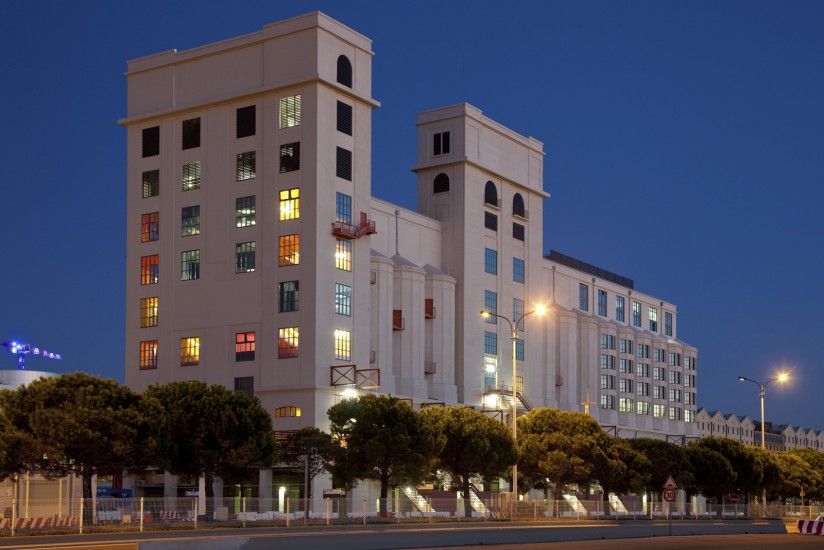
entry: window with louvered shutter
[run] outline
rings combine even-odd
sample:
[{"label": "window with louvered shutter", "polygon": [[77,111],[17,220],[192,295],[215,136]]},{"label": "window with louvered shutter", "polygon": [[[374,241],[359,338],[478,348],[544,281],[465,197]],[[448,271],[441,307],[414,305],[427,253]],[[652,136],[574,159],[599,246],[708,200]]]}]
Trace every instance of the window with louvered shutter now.
[{"label": "window with louvered shutter", "polygon": [[525,207],[523,197],[518,193],[516,193],[513,198],[512,211],[513,215],[519,216],[523,218],[525,217]]},{"label": "window with louvered shutter", "polygon": [[337,64],[337,82],[352,89],[352,66],[350,60],[346,56],[342,55],[338,57]]},{"label": "window with louvered shutter", "polygon": [[181,187],[182,191],[186,191],[199,189],[201,184],[201,161],[190,163],[182,165],[182,174]]},{"label": "window with louvered shutter", "polygon": [[351,136],[353,133],[353,107],[338,100],[337,105],[337,129],[338,131]]},{"label": "window with louvered shutter", "polygon": [[336,176],[349,181],[352,181],[352,152],[337,146],[336,155]]},{"label": "window with louvered shutter", "polygon": [[142,157],[149,157],[158,155],[160,151],[160,145],[159,141],[160,137],[159,130],[159,126],[142,129]]},{"label": "window with louvered shutter", "polygon": [[142,197],[147,198],[157,196],[159,195],[159,170],[151,170],[142,173]]},{"label": "window with louvered shutter", "polygon": [[256,131],[256,105],[240,108],[236,110],[236,137],[241,138],[255,135]]},{"label": "window with louvered shutter", "polygon": [[200,117],[191,119],[182,121],[182,149],[185,150],[200,147]]},{"label": "window with louvered shutter", "polygon": [[484,203],[492,205],[498,207],[498,198],[497,189],[493,182],[488,181],[485,186],[484,199]]},{"label": "window with louvered shutter", "polygon": [[279,102],[280,104],[279,127],[281,129],[298,126],[300,125],[301,117],[301,95],[297,95],[281,98]]},{"label": "window with louvered shutter", "polygon": [[236,159],[236,181],[242,181],[252,179],[256,177],[256,152],[253,151],[246,152],[237,154]]},{"label": "window with louvered shutter", "polygon": [[280,173],[283,173],[298,170],[300,169],[300,142],[291,143],[280,145]]},{"label": "window with louvered shutter", "polygon": [[497,215],[489,212],[485,212],[485,227],[494,231],[497,231]]},{"label": "window with louvered shutter", "polygon": [[517,240],[524,241],[525,239],[525,229],[524,225],[517,223],[513,223],[513,238]]},{"label": "window with louvered shutter", "polygon": [[445,193],[449,191],[450,184],[448,176],[444,173],[440,173],[435,177],[433,187],[433,193]]}]

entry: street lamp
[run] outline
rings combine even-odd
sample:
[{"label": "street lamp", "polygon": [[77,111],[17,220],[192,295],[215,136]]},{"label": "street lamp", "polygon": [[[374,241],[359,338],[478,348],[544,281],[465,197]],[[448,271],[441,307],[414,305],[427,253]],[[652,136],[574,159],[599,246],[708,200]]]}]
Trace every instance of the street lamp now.
[{"label": "street lamp", "polygon": [[[517,366],[517,336],[520,325],[522,333],[524,330],[524,319],[529,315],[535,313],[542,315],[546,312],[546,308],[542,305],[538,305],[535,309],[525,313],[513,321],[507,317],[485,310],[481,310],[481,315],[486,318],[493,317],[499,318],[505,320],[509,325],[511,330],[512,350],[512,430],[513,443],[517,441],[517,398],[516,394]],[[517,463],[513,465],[513,481],[512,485],[514,498],[517,500]]]},{"label": "street lamp", "polygon": [[[742,376],[737,377],[739,381],[749,381],[755,384],[759,387],[761,422],[761,446],[762,450],[766,451],[765,438],[765,433],[766,429],[765,424],[764,403],[766,386],[771,382],[776,381],[783,383],[789,379],[789,375],[786,373],[781,373],[776,377],[772,378],[763,383],[757,381],[753,379]],[[762,495],[762,504],[766,514],[766,489],[764,488]]]}]

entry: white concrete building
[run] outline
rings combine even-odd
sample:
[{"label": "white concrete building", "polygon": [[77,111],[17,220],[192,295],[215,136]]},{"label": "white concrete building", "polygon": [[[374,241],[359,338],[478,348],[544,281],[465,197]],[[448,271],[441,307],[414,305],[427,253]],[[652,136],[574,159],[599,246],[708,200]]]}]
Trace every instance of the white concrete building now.
[{"label": "white concrete building", "polygon": [[[724,414],[719,411],[709,411],[704,408],[700,408],[696,416],[697,433],[699,437],[710,436],[726,437],[748,445],[761,447],[761,429],[760,422],[754,422],[748,417],[742,417],[731,414]],[[765,421],[766,429],[764,440],[766,449],[770,451],[783,451],[798,448],[810,448],[818,450],[824,449],[824,430],[807,429],[790,425],[773,425],[771,421]]]},{"label": "white concrete building", "polygon": [[41,378],[52,378],[60,375],[56,373],[43,371],[23,370],[9,370],[0,370],[0,390],[7,389],[13,390],[30,383]]},{"label": "white concrete building", "polygon": [[[168,51],[128,62],[127,160],[126,384],[137,390],[172,380],[202,380],[255,394],[272,414],[276,431],[294,430],[308,424],[327,427],[326,410],[348,390],[381,392],[409,399],[415,408],[439,404],[472,406],[507,420],[514,392],[520,411],[543,406],[581,411],[588,401],[590,413],[614,435],[680,440],[696,436],[696,349],[679,339],[676,305],[636,290],[631,280],[547,249],[543,243],[544,158],[543,143],[506,128],[465,103],[418,114],[417,212],[373,198],[371,176],[371,111],[380,105],[371,95],[371,40],[322,14],[314,13],[266,26],[258,32],[182,52]],[[480,317],[483,309],[514,320],[540,304],[549,307],[547,316],[530,315],[516,345],[518,375],[513,381],[510,325],[501,319]]]}]

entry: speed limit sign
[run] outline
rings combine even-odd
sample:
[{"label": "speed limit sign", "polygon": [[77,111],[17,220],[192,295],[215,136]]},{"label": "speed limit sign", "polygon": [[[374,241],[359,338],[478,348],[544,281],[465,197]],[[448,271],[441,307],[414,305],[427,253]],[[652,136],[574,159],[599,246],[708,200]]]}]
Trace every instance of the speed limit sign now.
[{"label": "speed limit sign", "polygon": [[677,495],[676,491],[673,489],[665,489],[663,492],[663,499],[668,502],[671,503],[676,501]]}]

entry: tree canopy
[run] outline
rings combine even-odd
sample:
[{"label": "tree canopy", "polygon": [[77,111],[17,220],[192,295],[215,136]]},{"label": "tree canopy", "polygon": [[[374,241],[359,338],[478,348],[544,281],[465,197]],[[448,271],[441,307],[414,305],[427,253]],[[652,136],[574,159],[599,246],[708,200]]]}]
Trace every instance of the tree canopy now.
[{"label": "tree canopy", "polygon": [[821,472],[816,470],[804,459],[802,454],[791,452],[777,452],[773,456],[779,471],[779,479],[774,488],[774,493],[782,498],[799,497],[803,489],[805,496],[813,495],[813,499],[819,492],[823,481]]},{"label": "tree canopy", "polygon": [[351,487],[361,479],[374,479],[380,481],[380,513],[385,516],[389,486],[407,482],[417,484],[429,473],[444,443],[432,427],[422,421],[422,417],[406,403],[394,397],[383,395],[367,394],[360,397],[344,400],[328,409],[331,434],[337,444],[334,463],[331,470],[337,481]]},{"label": "tree canopy", "polygon": [[680,488],[688,488],[694,483],[694,473],[691,467],[684,446],[661,440],[645,438],[626,439],[626,444],[648,457],[650,461],[650,470],[645,487],[647,491],[660,492],[669,476],[673,476]]},{"label": "tree canopy", "polygon": [[[824,498],[824,453],[812,448],[773,453],[726,438],[706,437],[683,446],[645,438],[623,440],[608,436],[590,415],[554,409],[536,409],[518,419],[519,436],[516,448],[506,425],[468,407],[430,408],[417,413],[405,401],[386,395],[369,394],[340,402],[328,410],[331,434],[309,426],[288,436],[283,459],[303,471],[307,466],[310,481],[325,470],[331,472],[335,486],[351,487],[366,478],[379,481],[381,489],[381,513],[385,513],[389,486],[420,482],[437,468],[447,472],[462,491],[467,512],[471,510],[470,479],[479,477],[487,481],[502,476],[517,459],[523,487],[552,489],[555,501],[561,499],[565,485],[600,483],[605,493],[660,489],[669,474],[688,495],[698,493],[721,500],[730,493],[759,494],[763,488],[776,497],[797,498],[802,490],[809,499]],[[206,496],[213,497],[216,476],[230,483],[242,481],[275,464],[279,453],[269,414],[255,397],[199,382],[177,382],[151,387],[142,395],[112,381],[77,373],[38,380],[15,390],[0,391],[0,479],[28,470],[56,476],[74,472],[82,477],[84,496],[90,497],[92,476],[155,467],[180,475],[206,477]]]},{"label": "tree canopy", "polygon": [[764,485],[764,476],[763,461],[759,459],[760,450],[731,439],[714,436],[707,436],[697,441],[696,445],[718,452],[728,460],[734,473],[733,478],[719,484],[726,488],[728,492],[735,492],[748,495],[760,493]]},{"label": "tree canopy", "polygon": [[477,476],[489,481],[503,475],[511,465],[515,463],[517,456],[510,432],[503,423],[490,417],[483,413],[466,407],[432,407],[422,411],[423,418],[444,441],[444,445],[438,456],[438,468],[445,470],[460,488],[463,495],[465,512],[468,516],[471,512],[470,478]]},{"label": "tree canopy", "polygon": [[708,497],[715,497],[720,502],[724,495],[734,491],[736,484],[737,475],[730,462],[723,454],[708,447],[695,443],[690,443],[684,448],[693,472],[693,483],[683,485],[690,492],[698,492]]},{"label": "tree canopy", "polygon": [[562,499],[562,491],[565,484],[574,482],[586,484],[593,479],[596,466],[610,460],[605,451],[610,443],[610,438],[592,417],[581,413],[542,408],[531,411],[518,419],[518,439],[517,444],[520,456],[519,466],[523,480],[536,487],[547,487],[547,479],[554,487],[554,500]]},{"label": "tree canopy", "polygon": [[201,382],[174,382],[163,385],[151,386],[145,393],[159,402],[164,412],[165,425],[171,443],[164,461],[173,474],[205,477],[207,497],[214,497],[213,482],[216,476],[228,481],[241,481],[257,473],[259,469],[271,468],[278,459],[278,446],[275,439],[270,415],[256,398],[216,385],[209,386]]},{"label": "tree canopy", "polygon": [[788,452],[803,459],[809,466],[813,472],[818,474],[823,480],[819,483],[813,483],[818,480],[812,475],[809,481],[813,484],[809,487],[805,487],[805,495],[809,498],[821,499],[824,498],[824,453],[815,449],[805,448],[799,448]]},{"label": "tree canopy", "polygon": [[0,446],[4,449],[2,465],[4,476],[22,468],[42,471],[45,475],[64,475],[74,470],[82,477],[84,497],[91,497],[91,477],[96,474],[107,474],[143,468],[157,463],[157,457],[163,454],[165,447],[164,433],[161,427],[161,412],[158,402],[134,392],[113,380],[100,378],[79,372],[56,377],[39,379],[17,389],[0,392],[0,408],[3,428],[0,432]]},{"label": "tree canopy", "polygon": [[[605,496],[612,492],[619,494],[640,491],[649,485],[652,467],[651,461],[646,454],[633,448],[627,440],[613,438],[606,449],[602,460],[594,465],[593,474],[602,486]],[[609,507],[607,506],[604,511],[609,515]]]}]

